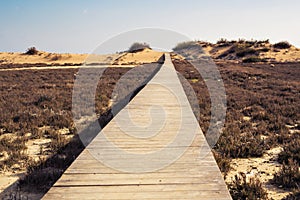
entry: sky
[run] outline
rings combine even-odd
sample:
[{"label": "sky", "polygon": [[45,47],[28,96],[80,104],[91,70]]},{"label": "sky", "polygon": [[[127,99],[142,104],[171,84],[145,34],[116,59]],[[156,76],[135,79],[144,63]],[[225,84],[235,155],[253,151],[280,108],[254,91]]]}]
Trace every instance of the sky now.
[{"label": "sky", "polygon": [[[166,29],[183,35],[192,40],[201,40],[215,42],[220,38],[233,39],[255,39],[259,40],[270,39],[271,42],[287,41],[300,48],[300,0],[205,0],[97,0],[27,0],[0,0],[0,52],[24,52],[29,47],[34,46],[39,50],[63,53],[91,53],[104,42],[122,33],[138,29],[147,28]],[[121,48],[128,48],[129,44]]]}]

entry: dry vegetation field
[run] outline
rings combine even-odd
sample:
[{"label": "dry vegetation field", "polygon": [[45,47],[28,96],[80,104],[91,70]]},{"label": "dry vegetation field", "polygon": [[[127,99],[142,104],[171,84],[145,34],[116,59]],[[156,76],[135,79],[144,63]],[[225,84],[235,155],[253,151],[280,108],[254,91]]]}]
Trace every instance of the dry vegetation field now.
[{"label": "dry vegetation field", "polygon": [[[74,80],[74,75],[78,71],[75,69],[57,70],[26,70],[1,72],[1,153],[1,171],[8,171],[13,170],[16,172],[26,170],[18,186],[22,190],[33,192],[41,192],[46,191],[53,184],[66,168],[81,151],[83,147],[77,137],[73,137],[76,132],[72,119],[71,108],[72,92]],[[122,68],[113,70],[119,72],[112,75],[109,71],[105,73],[99,84],[105,85],[105,89],[98,94],[108,98],[97,102],[97,107],[102,107],[97,111],[101,113],[106,112],[109,96],[113,90],[113,86],[123,73],[130,69]]]},{"label": "dry vegetation field", "polygon": [[[61,175],[64,171],[84,148],[79,138],[73,121],[71,109],[72,103],[72,93],[74,81],[79,69],[51,69],[47,70],[41,69],[39,70],[28,70],[2,71],[0,78],[1,85],[0,106],[1,110],[0,125],[0,165],[1,175],[5,178],[17,174],[21,177],[18,183],[12,187],[7,189],[2,195],[9,199],[14,197],[16,191],[18,191],[17,195],[22,195],[25,197],[40,198],[52,185]],[[105,126],[112,116],[110,112],[112,94],[115,94],[114,103],[122,106],[122,101],[127,97],[132,98],[140,88],[141,89],[147,80],[152,77],[159,68],[160,64],[147,64],[135,68],[117,67],[105,69],[103,74],[98,83],[95,97],[96,103],[95,107],[101,126]],[[122,87],[113,93],[116,84],[122,76]],[[95,69],[90,71],[93,73]]]},{"label": "dry vegetation field", "polygon": [[[215,60],[224,82],[227,98],[227,113],[225,126],[222,134],[213,150],[214,155],[228,185],[233,199],[300,199],[300,174],[299,170],[300,158],[300,77],[299,50],[289,45],[285,42],[273,45],[266,41],[233,41],[221,40],[216,44],[200,42],[205,52],[199,56],[204,59],[206,51]],[[14,177],[18,182],[11,187],[6,189],[0,196],[9,199],[40,198],[51,186],[84,148],[77,134],[71,112],[73,84],[78,72],[76,68],[56,69],[37,69],[5,70],[14,68],[35,67],[38,63],[13,63],[7,58],[8,63],[2,63],[0,73],[0,168],[1,172],[0,179],[2,190],[9,184],[2,181]],[[99,118],[99,122],[103,127],[112,118],[111,107],[115,105],[122,106],[126,97],[132,98],[159,67],[158,63],[148,64],[133,68],[125,67],[136,63],[145,56],[151,61],[162,55],[148,50],[144,51],[133,49],[115,60],[115,67],[107,68],[99,81],[95,97],[96,102],[95,109]],[[207,88],[202,78],[189,62],[173,55],[172,59],[177,71],[182,75],[181,79],[187,95],[191,97],[187,88],[191,85],[196,93],[200,110],[199,124],[205,134],[210,123],[210,108],[211,104]],[[115,86],[122,76],[122,83],[117,94],[113,93]],[[53,64],[46,63],[37,65],[46,67]],[[187,43],[178,48],[190,45]],[[46,56],[45,52],[39,56]]]},{"label": "dry vegetation field", "polygon": [[[300,63],[254,64],[235,64],[224,61],[217,64],[223,79],[227,96],[227,114],[225,126],[223,132],[218,142],[214,148],[214,155],[229,187],[232,195],[234,199],[255,199],[259,198],[266,199],[269,192],[269,197],[277,198],[288,195],[290,191],[294,191],[295,199],[299,198],[300,175],[299,171],[300,155],[300,123],[299,119],[300,115]],[[208,91],[203,80],[200,75],[194,67],[186,61],[174,58],[173,62],[178,72],[182,74],[190,83],[198,97],[200,109],[200,118],[199,122],[205,134],[208,127],[210,118],[210,101]],[[246,163],[246,169],[242,169],[240,163]],[[280,149],[278,153],[273,153],[272,149]],[[292,194],[289,199],[293,199]]]}]

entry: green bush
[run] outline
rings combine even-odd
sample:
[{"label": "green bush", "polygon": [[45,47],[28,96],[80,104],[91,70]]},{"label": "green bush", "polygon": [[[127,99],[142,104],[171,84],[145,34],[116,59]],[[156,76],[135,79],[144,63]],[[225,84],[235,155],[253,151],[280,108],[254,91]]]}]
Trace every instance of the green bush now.
[{"label": "green bush", "polygon": [[250,178],[248,182],[246,176],[244,173],[240,173],[240,174],[235,176],[235,180],[229,185],[229,190],[233,200],[258,200],[256,199],[266,200],[268,199],[267,194],[267,193],[263,188],[261,182],[255,177]]}]

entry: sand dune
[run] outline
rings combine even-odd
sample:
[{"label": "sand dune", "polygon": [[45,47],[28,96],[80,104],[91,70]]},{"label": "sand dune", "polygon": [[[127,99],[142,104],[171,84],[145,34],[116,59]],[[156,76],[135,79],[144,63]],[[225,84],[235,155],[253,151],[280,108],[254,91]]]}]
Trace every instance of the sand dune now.
[{"label": "sand dune", "polygon": [[59,54],[57,53],[39,52],[35,55],[29,55],[21,53],[10,53],[2,52],[4,53],[0,53],[0,64],[36,64],[40,63],[51,64],[59,65],[70,64],[81,64],[86,59],[87,55],[88,54],[71,54],[67,53]]},{"label": "sand dune", "polygon": [[[209,55],[214,59],[221,59],[228,60],[241,61],[245,58],[250,57],[258,57],[267,61],[276,62],[300,62],[300,49],[296,48],[294,45],[289,48],[283,49],[275,48],[273,44],[267,42],[258,44],[250,44],[246,42],[240,44],[237,40],[236,42],[229,42],[226,44],[214,44],[206,42],[198,42],[203,48],[204,52]],[[245,56],[237,56],[238,51],[240,53],[244,50]],[[250,53],[252,49],[253,53]]]},{"label": "sand dune", "polygon": [[43,64],[56,66],[65,65],[79,65],[83,64],[92,65],[112,65],[110,64],[117,65],[139,65],[147,63],[157,62],[163,54],[162,52],[157,52],[150,49],[145,49],[145,50],[133,53],[121,53],[101,55],[93,54],[87,55],[89,54],[75,54],[63,53],[63,54],[43,52],[41,51],[34,55],[29,55],[22,53],[10,53],[4,52],[0,53],[0,64],[4,65],[9,64]]},{"label": "sand dune", "polygon": [[115,60],[113,64],[116,65],[132,65],[134,64],[139,65],[147,63],[157,62],[159,59],[163,54],[163,52],[158,52],[147,48],[143,50],[133,53],[126,53]]}]

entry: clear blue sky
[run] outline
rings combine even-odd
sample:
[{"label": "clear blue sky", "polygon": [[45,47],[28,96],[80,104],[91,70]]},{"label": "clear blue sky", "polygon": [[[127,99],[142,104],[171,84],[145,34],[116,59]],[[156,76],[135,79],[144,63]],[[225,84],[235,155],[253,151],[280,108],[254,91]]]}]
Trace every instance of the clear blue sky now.
[{"label": "clear blue sky", "polygon": [[53,52],[89,53],[101,43],[109,38],[122,32],[145,27],[152,27],[173,30],[186,35],[192,39],[211,41],[213,42],[221,38],[236,39],[240,38],[251,39],[268,39],[272,42],[287,40],[300,48],[300,0],[294,0],[208,0],[204,1],[200,0],[91,0],[80,1],[72,0],[1,0],[0,5],[0,51],[16,52],[24,52],[29,46],[36,46],[38,49]]}]

